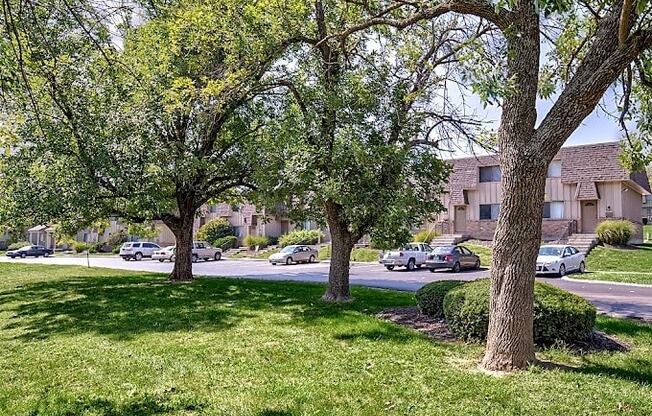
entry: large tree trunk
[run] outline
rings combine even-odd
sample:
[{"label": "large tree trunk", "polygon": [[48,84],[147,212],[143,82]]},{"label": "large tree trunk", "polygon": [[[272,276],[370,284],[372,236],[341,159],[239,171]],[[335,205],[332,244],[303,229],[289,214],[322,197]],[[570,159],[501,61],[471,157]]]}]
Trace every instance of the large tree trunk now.
[{"label": "large tree trunk", "polygon": [[493,262],[491,270],[491,286],[490,319],[487,340],[486,352],[483,361],[483,365],[487,370],[508,371],[524,368],[535,359],[533,336],[533,296],[536,258],[541,239],[541,220],[545,187],[545,168],[539,162],[535,165],[528,159],[515,152],[503,156],[502,164],[503,178],[503,197],[500,214],[494,240]]},{"label": "large tree trunk", "polygon": [[166,220],[165,223],[171,230],[175,236],[176,242],[174,266],[169,278],[172,281],[189,281],[193,279],[192,262],[192,252],[193,232],[194,212],[181,212],[180,215],[172,220]]},{"label": "large tree trunk", "polygon": [[535,127],[537,115],[536,102],[539,73],[539,24],[538,13],[533,2],[519,2],[514,11],[515,21],[510,33],[505,33],[508,44],[508,77],[513,80],[515,91],[504,99],[500,128],[498,134],[501,162],[503,199],[494,240],[493,264],[491,270],[491,294],[489,324],[486,352],[482,364],[487,370],[508,371],[524,368],[535,359],[533,336],[533,293],[536,258],[541,236],[541,223],[545,184],[545,174],[549,160],[538,152]]},{"label": "large tree trunk", "polygon": [[326,301],[337,302],[344,302],[350,300],[350,287],[349,283],[350,265],[350,255],[355,242],[344,217],[344,213],[341,206],[332,202],[327,202],[325,207],[326,209],[326,216],[331,236],[331,259],[329,273],[329,278],[327,290],[322,299]]}]

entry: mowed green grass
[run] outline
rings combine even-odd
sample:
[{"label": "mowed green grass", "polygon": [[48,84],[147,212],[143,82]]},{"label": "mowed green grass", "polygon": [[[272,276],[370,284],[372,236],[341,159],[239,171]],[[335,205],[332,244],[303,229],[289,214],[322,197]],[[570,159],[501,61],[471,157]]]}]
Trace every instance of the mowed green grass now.
[{"label": "mowed green grass", "polygon": [[576,278],[644,284],[652,284],[652,243],[647,243],[642,245],[626,249],[622,249],[609,247],[597,247],[592,250],[587,258],[587,267],[590,272],[582,275],[575,274],[571,277]]},{"label": "mowed green grass", "polygon": [[600,317],[598,327],[633,344],[632,353],[602,353],[579,356],[559,348],[538,353],[540,358],[569,366],[565,369],[547,370],[536,367],[510,376],[494,377],[476,370],[484,348],[455,342],[432,342],[418,333],[374,318],[371,314],[387,307],[413,305],[413,294],[357,288],[352,291],[356,301],[341,306],[320,303],[323,285],[226,279],[200,279],[190,284],[165,284],[164,276],[99,269],[11,264],[0,264],[0,415],[460,415],[583,415],[652,415],[652,326],[643,324]]}]

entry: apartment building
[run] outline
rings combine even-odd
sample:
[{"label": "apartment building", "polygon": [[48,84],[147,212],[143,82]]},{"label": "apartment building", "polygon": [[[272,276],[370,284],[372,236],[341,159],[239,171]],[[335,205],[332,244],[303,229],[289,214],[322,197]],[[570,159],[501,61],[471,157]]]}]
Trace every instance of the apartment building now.
[{"label": "apartment building", "polygon": [[[646,173],[629,173],[619,163],[620,146],[618,142],[563,147],[549,166],[546,181],[542,231],[544,240],[556,240],[563,239],[574,233],[593,234],[598,223],[607,218],[621,218],[630,220],[637,225],[637,233],[632,242],[642,241],[641,212],[644,198],[650,195],[650,186]],[[502,199],[501,174],[498,155],[490,155],[450,160],[452,171],[443,199],[446,212],[438,216],[434,228],[445,234],[461,234],[480,239],[492,239],[494,233]]]}]

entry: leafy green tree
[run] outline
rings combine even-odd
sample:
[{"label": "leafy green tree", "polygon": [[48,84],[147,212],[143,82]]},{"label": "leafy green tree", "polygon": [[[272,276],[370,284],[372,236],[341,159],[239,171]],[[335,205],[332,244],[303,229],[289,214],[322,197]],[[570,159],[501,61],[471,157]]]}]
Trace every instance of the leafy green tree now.
[{"label": "leafy green tree", "polygon": [[438,146],[448,135],[470,134],[462,118],[445,108],[446,101],[437,100],[436,91],[448,77],[457,52],[471,38],[484,30],[482,26],[466,30],[459,28],[453,20],[437,26],[428,24],[416,25],[405,31],[358,30],[347,35],[335,36],[357,25],[363,26],[372,21],[375,11],[351,2],[317,0],[307,25],[302,46],[285,55],[284,64],[274,72],[279,88],[287,92],[274,107],[281,110],[270,121],[269,140],[264,150],[270,165],[258,182],[269,206],[284,203],[295,220],[308,219],[327,222],[332,241],[332,253],[327,290],[322,299],[329,301],[345,301],[350,298],[349,281],[350,254],[355,244],[368,233],[375,243],[400,243],[410,238],[410,229],[443,208],[438,198],[448,174],[448,166],[438,158]]},{"label": "leafy green tree", "polygon": [[197,233],[197,239],[207,241],[212,244],[225,237],[234,236],[235,234],[235,230],[228,220],[224,218],[216,218],[209,221],[201,227],[199,229]]},{"label": "leafy green tree", "polygon": [[[541,223],[547,167],[568,137],[595,108],[610,86],[617,85],[623,94],[616,94],[622,111],[621,122],[624,127],[631,116],[635,118],[643,132],[649,132],[649,109],[652,33],[650,28],[652,7],[648,1],[588,1],[512,0],[495,2],[488,0],[452,0],[446,1],[387,2],[370,24],[401,28],[422,20],[438,19],[451,13],[491,22],[493,29],[463,63],[473,89],[484,101],[499,104],[502,110],[497,139],[501,162],[503,198],[495,236],[491,274],[491,300],[489,329],[483,365],[486,369],[505,371],[523,368],[535,360],[533,337],[533,296],[535,263],[541,238]],[[646,159],[644,145],[632,140],[631,167],[637,170]],[[537,97],[549,99],[553,104],[549,111],[537,122]],[[349,33],[370,25],[366,24],[348,28],[334,37],[341,39]]]},{"label": "leafy green tree", "polygon": [[[117,17],[98,20],[94,2],[40,2],[23,9],[5,9],[12,19],[6,21],[5,32],[12,47],[8,53],[16,64],[18,84],[7,95],[6,107],[14,119],[13,151],[2,160],[4,218],[38,219],[84,224],[113,215],[135,222],[161,219],[176,236],[177,252],[171,280],[192,279],[191,247],[193,222],[198,208],[207,201],[249,186],[248,178],[258,162],[252,140],[258,131],[256,95],[264,88],[263,78],[268,68],[293,41],[290,30],[299,26],[304,10],[302,1],[279,2],[263,0],[254,4],[244,0],[216,1],[148,2],[146,19],[135,27],[128,24],[134,19],[127,15],[116,25]],[[110,35],[116,29],[123,30],[121,43]]]}]

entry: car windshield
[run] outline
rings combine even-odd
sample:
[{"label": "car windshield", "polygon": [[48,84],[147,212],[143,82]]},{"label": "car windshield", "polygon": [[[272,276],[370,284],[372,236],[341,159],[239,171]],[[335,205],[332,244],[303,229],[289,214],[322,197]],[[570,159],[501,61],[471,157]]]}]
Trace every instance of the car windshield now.
[{"label": "car windshield", "polygon": [[175,247],[176,246],[169,246],[167,247],[166,247],[162,250],[165,251],[173,251]]},{"label": "car windshield", "polygon": [[436,247],[433,249],[433,253],[436,254],[447,254],[452,252],[453,248],[454,247],[444,246],[442,247]]},{"label": "car windshield", "polygon": [[132,243],[123,243],[122,248],[130,248],[132,245]]},{"label": "car windshield", "polygon": [[29,251],[31,248],[31,246],[25,246],[21,248],[17,251]]},{"label": "car windshield", "polygon": [[287,246],[281,250],[281,253],[291,253],[295,251],[296,246]]},{"label": "car windshield", "polygon": [[538,254],[541,256],[560,256],[561,254],[562,249],[559,247],[541,247]]},{"label": "car windshield", "polygon": [[407,244],[409,245],[404,245],[401,249],[401,250],[406,251],[418,251],[418,246],[414,245]]}]

